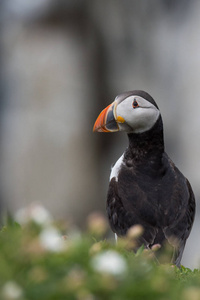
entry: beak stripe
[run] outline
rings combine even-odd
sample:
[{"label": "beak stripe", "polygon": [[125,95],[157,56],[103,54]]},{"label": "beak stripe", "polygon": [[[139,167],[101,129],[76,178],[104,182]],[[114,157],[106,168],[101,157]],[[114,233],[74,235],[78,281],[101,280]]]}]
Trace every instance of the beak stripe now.
[{"label": "beak stripe", "polygon": [[94,125],[93,130],[93,131],[102,132],[114,132],[119,130],[119,128],[114,116],[115,110],[115,103],[113,102],[104,109],[99,115]]},{"label": "beak stripe", "polygon": [[103,132],[108,132],[108,131],[105,127],[106,123],[106,119],[109,108],[112,105],[110,105],[107,107],[102,111],[101,112],[96,120],[95,125],[94,123],[93,131],[96,132],[94,131]]}]

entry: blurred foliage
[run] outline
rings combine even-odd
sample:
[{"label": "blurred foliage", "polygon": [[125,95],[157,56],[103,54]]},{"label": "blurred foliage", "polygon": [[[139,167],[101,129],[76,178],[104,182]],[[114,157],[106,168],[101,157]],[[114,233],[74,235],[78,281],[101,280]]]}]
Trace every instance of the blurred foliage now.
[{"label": "blurred foliage", "polygon": [[[140,233],[140,228],[133,228],[127,238],[119,241],[117,245],[113,242],[104,238],[107,228],[107,223],[101,215],[94,214],[88,218],[86,232],[81,232],[73,227],[66,224],[58,224],[50,218],[46,218],[44,223],[33,218],[30,215],[22,225],[9,218],[5,227],[2,228],[0,235],[0,300],[7,300],[17,299],[24,300],[60,300],[65,299],[76,300],[97,300],[102,299],[106,300],[146,299],[195,300],[200,299],[200,273],[197,269],[193,271],[183,266],[179,269],[169,264],[159,264],[155,257],[155,251],[146,251],[142,247],[135,253],[126,249],[134,245],[137,237]],[[161,259],[167,254],[159,250]],[[67,230],[67,235],[62,234]]]}]

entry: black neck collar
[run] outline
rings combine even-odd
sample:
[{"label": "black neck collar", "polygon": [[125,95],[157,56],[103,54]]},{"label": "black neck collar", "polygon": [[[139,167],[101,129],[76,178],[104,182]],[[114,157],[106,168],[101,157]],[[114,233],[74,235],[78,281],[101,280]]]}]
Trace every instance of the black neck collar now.
[{"label": "black neck collar", "polygon": [[146,132],[137,134],[135,133],[130,133],[128,134],[129,144],[125,154],[125,158],[127,155],[127,158],[132,159],[138,162],[147,161],[145,160],[158,161],[162,157],[164,150],[163,126],[162,120],[161,116],[160,116],[155,124],[151,129]]}]

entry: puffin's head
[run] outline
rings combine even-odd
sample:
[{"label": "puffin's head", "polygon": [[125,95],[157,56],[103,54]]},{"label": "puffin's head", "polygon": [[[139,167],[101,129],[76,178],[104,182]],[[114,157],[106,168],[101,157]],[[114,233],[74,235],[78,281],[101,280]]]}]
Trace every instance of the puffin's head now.
[{"label": "puffin's head", "polygon": [[135,90],[121,94],[115,98],[114,102],[108,106],[101,112],[96,121],[93,128],[93,131],[102,132],[109,132],[124,131],[128,133],[141,133],[147,131],[152,128],[160,116],[160,112],[158,107],[156,103],[152,97],[147,93],[143,91],[139,90]]}]

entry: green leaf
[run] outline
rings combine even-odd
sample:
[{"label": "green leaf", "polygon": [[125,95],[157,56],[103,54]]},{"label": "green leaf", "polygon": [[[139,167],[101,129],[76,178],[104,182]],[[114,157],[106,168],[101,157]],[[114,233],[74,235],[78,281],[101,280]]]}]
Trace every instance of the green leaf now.
[{"label": "green leaf", "polygon": [[145,246],[144,248],[144,243],[137,251],[135,256],[137,257],[138,256],[142,254],[144,250]]}]

